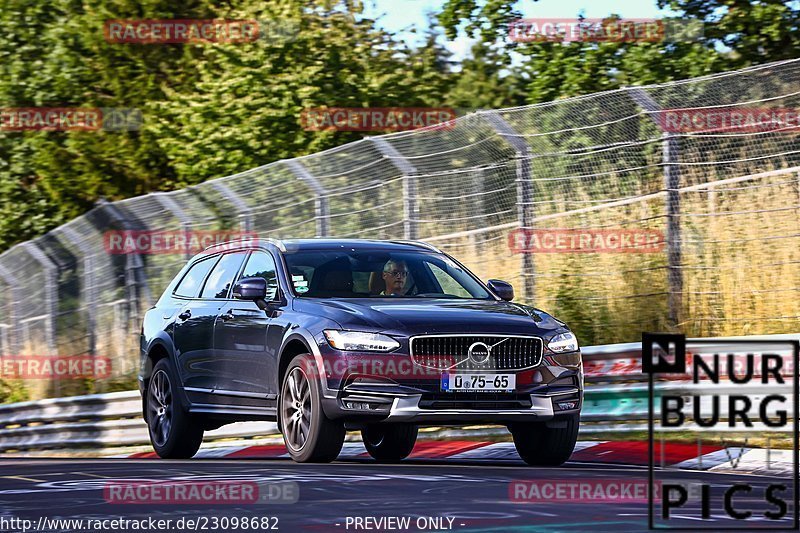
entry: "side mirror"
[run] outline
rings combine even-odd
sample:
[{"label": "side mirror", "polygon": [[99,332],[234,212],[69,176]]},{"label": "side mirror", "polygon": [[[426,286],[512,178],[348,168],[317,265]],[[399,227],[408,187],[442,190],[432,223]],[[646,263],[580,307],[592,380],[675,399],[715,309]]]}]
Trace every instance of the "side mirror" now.
[{"label": "side mirror", "polygon": [[487,284],[490,290],[503,300],[508,301],[513,300],[514,296],[514,291],[513,287],[510,283],[500,280],[494,279],[490,279]]},{"label": "side mirror", "polygon": [[237,299],[257,301],[265,299],[267,294],[267,281],[260,277],[241,278],[234,286],[233,291],[233,298]]}]

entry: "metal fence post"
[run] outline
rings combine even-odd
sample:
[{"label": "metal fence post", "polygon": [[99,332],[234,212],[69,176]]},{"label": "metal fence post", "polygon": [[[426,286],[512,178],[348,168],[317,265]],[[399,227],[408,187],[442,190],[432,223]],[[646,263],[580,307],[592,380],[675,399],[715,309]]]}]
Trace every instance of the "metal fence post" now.
[{"label": "metal fence post", "polygon": [[[138,331],[140,324],[140,305],[143,301],[149,304],[152,300],[144,264],[140,256],[136,253],[126,253],[125,282],[129,314],[128,319],[134,321],[133,327],[130,331]],[[97,202],[98,208],[106,210],[115,224],[124,230],[132,229],[130,223],[115,205],[103,199]]]},{"label": "metal fence post", "polygon": [[250,207],[235,193],[226,185],[219,180],[213,180],[208,182],[208,183],[234,205],[240,220],[240,230],[246,232],[252,231],[252,212]]},{"label": "metal fence post", "polygon": [[[516,151],[517,211],[518,215],[519,227],[524,230],[533,229],[533,222],[534,216],[531,153],[530,147],[525,139],[496,111],[478,111],[478,116],[484,119],[494,131],[500,135]],[[524,295],[528,301],[533,302],[535,298],[535,265],[532,254],[523,252],[521,256],[521,268],[523,280]]]},{"label": "metal fence post", "polygon": [[372,137],[367,138],[374,143],[378,151],[386,158],[403,174],[404,226],[404,239],[415,240],[419,238],[418,225],[417,219],[418,213],[418,180],[417,176],[418,172],[417,168],[397,151],[395,147],[381,137]]},{"label": "metal fence post", "polygon": [[45,284],[44,288],[46,312],[47,317],[45,321],[45,342],[50,355],[57,355],[56,328],[56,319],[58,312],[58,269],[54,262],[39,248],[35,241],[29,241],[22,244],[23,248],[41,265],[45,278]]},{"label": "metal fence post", "polygon": [[[153,198],[167,210],[173,214],[180,222],[183,231],[188,234],[192,220],[180,206],[171,198],[170,193],[164,192],[149,193]],[[186,246],[185,259],[190,259],[191,257],[190,247]],[[249,225],[249,216],[246,223]]]},{"label": "metal fence post", "polygon": [[58,229],[82,254],[83,269],[81,293],[86,310],[87,322],[88,348],[89,354],[93,356],[96,355],[96,324],[97,288],[94,276],[94,257],[92,249],[84,239],[73,229],[66,225]]},{"label": "metal fence post", "polygon": [[[8,343],[3,345],[4,348],[10,349],[10,354],[19,354],[22,346],[22,335],[21,326],[19,319],[18,307],[22,302],[22,298],[20,281],[7,269],[0,264],[0,279],[9,287],[5,294],[10,295],[9,308],[9,316],[8,316],[10,335],[3,341]],[[0,356],[8,354],[0,353]]]},{"label": "metal fence post", "polygon": [[316,230],[317,237],[325,237],[330,235],[330,215],[329,202],[326,188],[297,160],[285,160],[284,162],[291,172],[299,179],[308,185],[315,194],[315,208]]},{"label": "metal fence post", "polygon": [[679,151],[679,139],[669,132],[664,130],[662,121],[659,120],[657,113],[661,111],[660,107],[645,90],[638,88],[631,88],[629,93],[634,102],[647,112],[653,121],[662,133],[662,160],[664,167],[664,187],[666,191],[666,203],[665,207],[667,222],[666,234],[667,256],[668,307],[669,311],[669,326],[675,330],[679,329],[682,323],[682,301],[683,283],[681,265],[682,259],[680,213],[680,196],[678,191],[680,186]]}]

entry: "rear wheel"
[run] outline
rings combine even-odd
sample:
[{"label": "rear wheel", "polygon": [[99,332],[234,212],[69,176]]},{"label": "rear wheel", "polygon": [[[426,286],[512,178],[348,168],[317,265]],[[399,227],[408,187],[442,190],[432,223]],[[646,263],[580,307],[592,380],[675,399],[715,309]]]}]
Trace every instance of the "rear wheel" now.
[{"label": "rear wheel", "polygon": [[541,422],[529,423],[516,423],[509,426],[517,450],[521,458],[528,464],[534,466],[559,466],[566,462],[571,456],[577,441],[579,425],[579,415],[573,415],[553,422],[550,427],[545,423]]},{"label": "rear wheel", "polygon": [[379,462],[390,463],[398,462],[407,457],[412,451],[417,439],[418,429],[416,425],[400,424],[371,424],[362,430],[362,439],[369,454]]},{"label": "rear wheel", "polygon": [[290,363],[283,380],[279,405],[280,428],[287,448],[293,460],[297,462],[330,462],[337,458],[344,443],[345,429],[342,423],[329,419],[323,411],[321,401],[322,395],[320,382],[308,369],[316,368],[312,355],[302,354],[295,357]]},{"label": "rear wheel", "polygon": [[154,369],[148,385],[146,407],[146,420],[152,445],[158,456],[162,458],[189,458],[195,455],[202,442],[203,434],[203,426],[188,413],[180,398],[176,375],[168,358],[164,358],[157,363]]}]

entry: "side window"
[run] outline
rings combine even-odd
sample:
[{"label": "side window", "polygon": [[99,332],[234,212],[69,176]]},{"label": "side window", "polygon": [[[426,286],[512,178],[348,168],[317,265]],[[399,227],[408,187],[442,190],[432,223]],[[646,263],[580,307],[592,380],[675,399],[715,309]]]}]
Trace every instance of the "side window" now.
[{"label": "side window", "polygon": [[175,295],[185,297],[197,297],[203,281],[208,273],[216,262],[216,258],[210,258],[200,261],[192,266],[179,283],[174,292]]},{"label": "side window", "polygon": [[245,253],[231,253],[223,256],[214,268],[208,278],[202,291],[201,298],[226,298],[235,276],[244,258]]},{"label": "side window", "polygon": [[261,277],[267,281],[267,300],[271,300],[275,297],[278,286],[275,263],[273,258],[269,253],[263,252],[252,252],[242,273],[238,278],[257,277]]},{"label": "side window", "polygon": [[463,298],[472,298],[472,295],[448,273],[433,263],[427,263],[430,269],[440,286],[443,293]]}]

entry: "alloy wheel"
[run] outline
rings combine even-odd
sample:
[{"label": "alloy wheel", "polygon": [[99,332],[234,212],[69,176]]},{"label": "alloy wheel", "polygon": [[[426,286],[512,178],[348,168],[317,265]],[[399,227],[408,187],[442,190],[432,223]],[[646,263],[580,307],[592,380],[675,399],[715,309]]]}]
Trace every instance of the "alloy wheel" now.
[{"label": "alloy wheel", "polygon": [[296,367],[291,370],[286,378],[282,392],[281,413],[283,430],[288,446],[297,451],[302,449],[309,437],[312,417],[311,394],[310,385],[307,377],[300,367]]},{"label": "alloy wheel", "polygon": [[152,436],[155,444],[159,446],[164,446],[169,438],[172,425],[173,405],[173,397],[169,378],[164,370],[158,370],[153,376],[150,381],[148,405],[148,420]]}]

